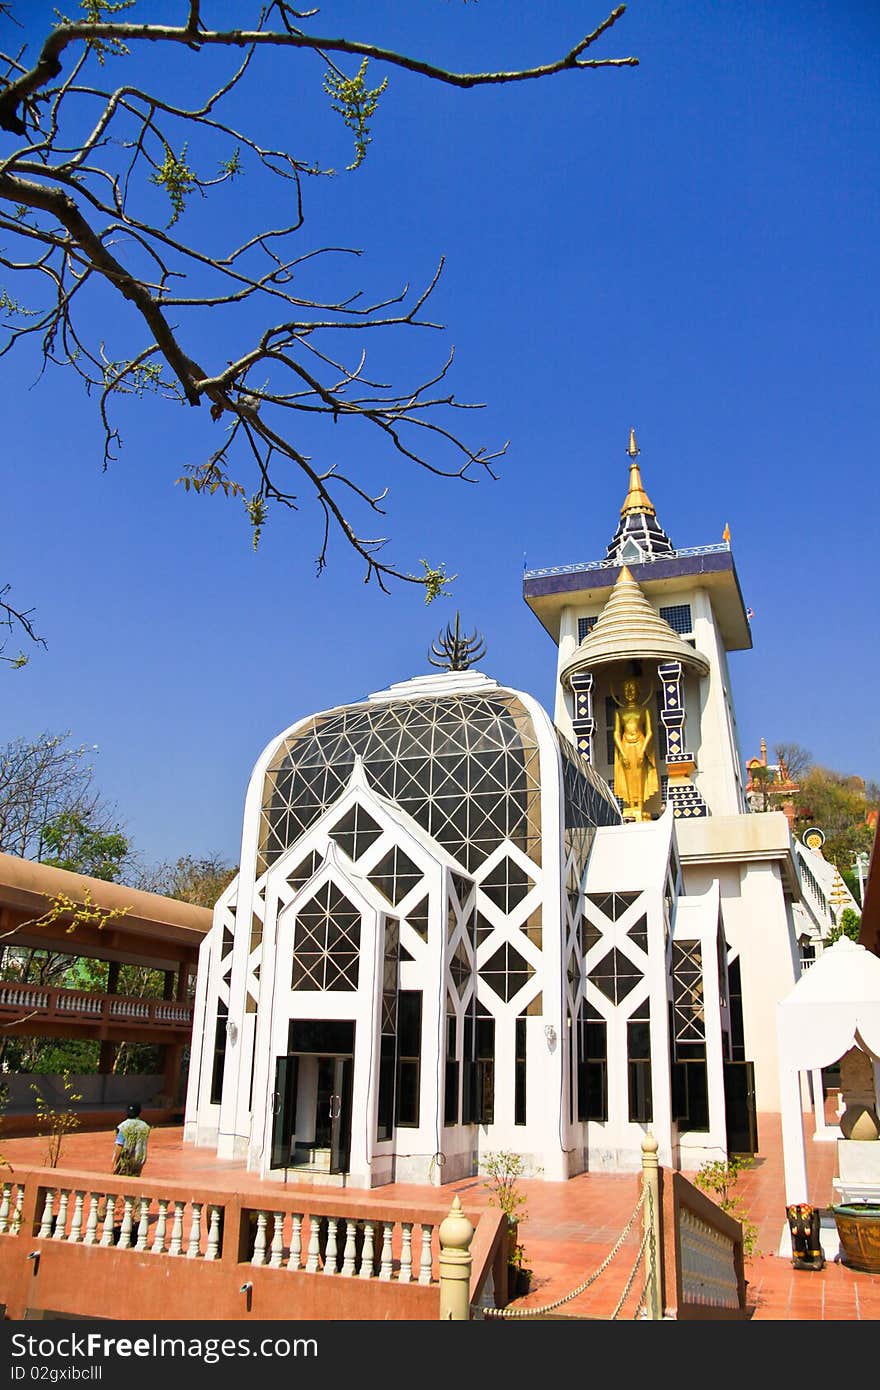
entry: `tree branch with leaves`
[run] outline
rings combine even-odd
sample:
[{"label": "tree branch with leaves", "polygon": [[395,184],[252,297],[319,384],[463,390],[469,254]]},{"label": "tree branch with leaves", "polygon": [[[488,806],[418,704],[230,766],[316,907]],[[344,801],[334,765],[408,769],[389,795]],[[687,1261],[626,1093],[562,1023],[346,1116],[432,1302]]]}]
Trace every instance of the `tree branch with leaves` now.
[{"label": "tree branch with leaves", "polygon": [[[304,186],[335,175],[321,160],[263,139],[258,131],[263,63],[273,51],[285,65],[285,80],[307,100],[311,73],[322,78],[322,98],[354,140],[347,174],[363,165],[390,80],[401,72],[464,92],[636,64],[635,57],[595,57],[592,50],[624,14],[622,4],[557,59],[520,69],[461,73],[375,43],[312,33],[318,14],[275,0],[258,11],[251,28],[213,28],[208,0],[181,2],[178,26],[137,20],[135,0],[82,0],[79,18],[59,17],[34,57],[15,43],[15,6],[2,6],[7,38],[0,63],[0,356],[33,344],[43,371],[55,363],[71,369],[96,399],[103,439],[103,467],[112,465],[122,444],[118,412],[123,400],[151,395],[203,411],[202,454],[180,466],[181,486],[197,496],[223,495],[243,503],[255,546],[273,511],[298,511],[308,498],[319,509],[315,569],[324,570],[333,538],[342,538],[364,565],[364,578],[387,590],[391,580],[421,585],[428,601],[446,589],[446,564],[426,561],[415,572],[386,557],[383,527],[388,489],[373,487],[358,464],[373,437],[392,461],[444,478],[472,482],[489,475],[508,445],[491,446],[460,437],[456,421],[479,406],[458,400],[449,382],[454,353],[444,350],[434,370],[408,381],[389,381],[369,366],[377,338],[441,330],[429,307],[444,263],[422,283],[373,297],[349,277],[362,251],[350,245],[304,246]],[[245,179],[251,193],[238,209],[242,231],[226,245],[218,228],[185,230],[195,201]],[[186,58],[185,81],[179,63],[163,63],[166,54]],[[315,425],[334,425],[314,445]],[[259,326],[241,312],[248,306],[259,311]],[[210,342],[204,334],[205,312],[210,311]],[[339,293],[323,288],[335,276]],[[26,613],[13,615],[29,631]]]}]

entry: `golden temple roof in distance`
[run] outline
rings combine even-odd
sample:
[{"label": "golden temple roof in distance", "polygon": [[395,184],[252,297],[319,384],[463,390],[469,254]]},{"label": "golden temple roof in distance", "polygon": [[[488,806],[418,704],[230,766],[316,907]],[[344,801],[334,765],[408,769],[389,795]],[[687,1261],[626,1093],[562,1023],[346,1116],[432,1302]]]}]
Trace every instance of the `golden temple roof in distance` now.
[{"label": "golden temple roof in distance", "polygon": [[703,676],[708,673],[709,663],[705,656],[681,638],[651,605],[628,567],[624,565],[612,589],[607,602],[593,628],[578,646],[560,673],[560,680],[567,686],[573,673],[627,660],[642,660],[652,663],[675,661]]}]

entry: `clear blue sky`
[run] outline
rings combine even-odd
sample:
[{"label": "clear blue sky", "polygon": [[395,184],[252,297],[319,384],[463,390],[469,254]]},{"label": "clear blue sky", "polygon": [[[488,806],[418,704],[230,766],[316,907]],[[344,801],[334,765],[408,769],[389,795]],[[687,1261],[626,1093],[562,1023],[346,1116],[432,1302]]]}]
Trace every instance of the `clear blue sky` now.
[{"label": "clear blue sky", "polygon": [[[419,591],[364,588],[359,567],[335,542],[326,573],[314,578],[318,520],[313,510],[272,518],[256,556],[237,505],[189,498],[173,483],[207,437],[195,412],[147,401],[124,410],[122,458],[104,474],[94,404],[59,370],[35,384],[36,364],[26,351],[0,360],[4,402],[2,572],[48,642],[21,672],[0,673],[0,739],[70,729],[76,741],[97,745],[96,776],[147,861],[215,851],[237,860],[244,793],[252,764],[269,738],[298,718],[428,670],[426,649],[456,611],[488,640],[484,671],[553,705],[555,648],[522,600],[522,568],[601,558],[627,485],[625,443],[636,427],[646,488],[677,547],[719,541],[728,522],[744,599],[753,609],[754,650],[731,657],[744,757],[756,752],[760,738],[801,742],[823,764],[880,779],[877,616],[880,245],[880,9],[870,0],[635,1],[596,53],[639,56],[639,68],[576,74],[498,90],[454,91],[396,72],[374,121],[369,159],[354,175],[308,184],[303,249],[326,242],[362,246],[366,255],[344,284],[392,289],[427,279],[442,254],[448,263],[435,308],[449,330],[428,343],[436,362],[454,342],[456,396],[488,404],[464,425],[489,447],[511,440],[498,480],[471,487],[417,476],[375,452],[362,462],[389,485],[389,554],[410,569],[425,555],[458,575],[453,597],[426,607]],[[519,66],[556,57],[606,15],[602,3],[412,0],[366,5],[328,2],[316,31],[370,39],[465,69]],[[317,65],[276,56],[253,89],[251,117],[267,140],[341,166],[349,156],[346,134],[324,112]],[[193,215],[219,240],[251,194],[247,182]],[[186,6],[140,2],[134,14],[175,15]],[[21,6],[34,33],[51,5]],[[200,328],[199,350],[210,359],[214,324]],[[406,343],[382,359],[390,368],[406,366]]]}]

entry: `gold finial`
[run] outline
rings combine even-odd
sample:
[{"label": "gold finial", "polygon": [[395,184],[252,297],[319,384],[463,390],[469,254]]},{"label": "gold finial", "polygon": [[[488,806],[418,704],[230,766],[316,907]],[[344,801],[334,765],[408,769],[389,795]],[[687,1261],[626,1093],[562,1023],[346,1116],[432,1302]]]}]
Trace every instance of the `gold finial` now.
[{"label": "gold finial", "polygon": [[726,523],[723,533],[723,539],[729,546],[731,539],[731,534],[729,524]]},{"label": "gold finial", "polygon": [[636,442],[635,430],[631,428],[629,445],[626,451],[630,459],[630,473],[628,494],[621,509],[621,516],[636,514],[656,515],[654,507],[644,489],[637,460],[640,450]]}]

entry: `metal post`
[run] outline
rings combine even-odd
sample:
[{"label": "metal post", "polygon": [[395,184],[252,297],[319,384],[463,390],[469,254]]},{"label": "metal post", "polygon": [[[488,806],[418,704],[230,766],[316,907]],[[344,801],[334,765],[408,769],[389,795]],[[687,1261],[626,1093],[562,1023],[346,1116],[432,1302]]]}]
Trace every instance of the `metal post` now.
[{"label": "metal post", "polygon": [[470,1320],[470,1283],[472,1263],[470,1247],[474,1232],[473,1226],[462,1210],[458,1195],[456,1195],[448,1214],[439,1227],[440,1252],[439,1259],[440,1299],[439,1320]]},{"label": "metal post", "polygon": [[660,1320],[662,1316],[660,1284],[659,1280],[661,1223],[660,1219],[659,1188],[658,1140],[648,1132],[642,1142],[642,1177],[645,1202],[643,1213],[643,1229],[646,1239],[644,1258],[645,1280],[645,1303],[646,1317],[650,1320]]}]

